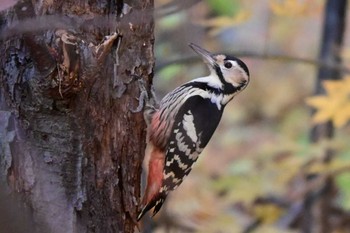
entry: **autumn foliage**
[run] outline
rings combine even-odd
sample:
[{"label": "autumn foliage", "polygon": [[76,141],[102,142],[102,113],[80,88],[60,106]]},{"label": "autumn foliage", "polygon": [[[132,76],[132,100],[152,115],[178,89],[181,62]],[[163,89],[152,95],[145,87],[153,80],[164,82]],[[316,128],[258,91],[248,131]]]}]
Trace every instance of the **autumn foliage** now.
[{"label": "autumn foliage", "polygon": [[330,80],[322,82],[325,90],[326,90],[326,94],[324,95],[310,97],[306,99],[307,104],[316,109],[316,112],[312,119],[314,124],[323,123],[328,121],[332,121],[336,127],[340,128],[345,126],[349,122],[350,118],[350,77],[348,76],[341,80]]}]

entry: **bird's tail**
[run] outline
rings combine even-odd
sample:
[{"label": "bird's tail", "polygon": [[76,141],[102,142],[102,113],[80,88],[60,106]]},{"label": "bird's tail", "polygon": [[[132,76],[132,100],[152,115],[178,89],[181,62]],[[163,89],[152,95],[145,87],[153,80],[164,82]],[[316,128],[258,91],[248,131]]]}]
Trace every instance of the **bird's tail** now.
[{"label": "bird's tail", "polygon": [[143,217],[145,213],[154,207],[152,218],[155,214],[159,213],[158,212],[161,208],[167,196],[165,193],[159,193],[149,202],[144,206],[142,208],[139,213],[137,217],[137,221],[138,221]]}]

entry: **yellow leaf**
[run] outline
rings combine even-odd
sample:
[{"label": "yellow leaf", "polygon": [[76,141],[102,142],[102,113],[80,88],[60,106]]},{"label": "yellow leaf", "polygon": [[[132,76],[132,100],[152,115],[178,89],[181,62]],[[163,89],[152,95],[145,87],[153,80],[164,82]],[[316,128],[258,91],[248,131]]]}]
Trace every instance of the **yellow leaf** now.
[{"label": "yellow leaf", "polygon": [[317,111],[313,117],[312,121],[314,122],[312,123],[318,124],[323,123],[331,119],[333,115],[331,111],[324,110],[322,111]]},{"label": "yellow leaf", "polygon": [[346,106],[344,106],[335,114],[334,119],[334,125],[339,128],[345,125],[350,118],[350,100],[349,102],[344,105]]},{"label": "yellow leaf", "polygon": [[310,106],[314,107],[315,108],[321,108],[321,107],[326,105],[328,102],[328,98],[324,96],[316,96],[314,97],[310,97],[306,99],[306,103]]},{"label": "yellow leaf", "polygon": [[225,29],[235,26],[244,22],[250,17],[250,13],[247,11],[242,10],[240,12],[233,16],[220,16],[209,19],[197,21],[196,23],[203,26],[212,28],[210,34],[212,35],[216,35],[223,31]]},{"label": "yellow leaf", "polygon": [[269,2],[272,12],[277,15],[288,16],[290,16],[301,15],[305,13],[307,7],[307,3],[302,1],[290,0],[286,0],[282,1],[278,0],[270,0]]},{"label": "yellow leaf", "polygon": [[326,96],[318,96],[310,97],[306,99],[306,103],[316,109],[316,112],[312,119],[314,123],[322,123],[331,120],[336,127],[341,127],[345,125],[350,119],[350,77],[347,77],[342,80],[329,80],[322,82],[326,92]]},{"label": "yellow leaf", "polygon": [[325,80],[327,81],[323,81],[323,85],[325,89],[328,94],[334,94],[338,92],[340,90],[341,90],[344,85],[344,82],[341,80]]},{"label": "yellow leaf", "polygon": [[275,221],[279,219],[284,211],[281,208],[274,204],[270,203],[265,203],[263,204],[256,204],[254,207],[253,211],[255,216],[264,223],[267,224],[271,224],[275,222]]}]

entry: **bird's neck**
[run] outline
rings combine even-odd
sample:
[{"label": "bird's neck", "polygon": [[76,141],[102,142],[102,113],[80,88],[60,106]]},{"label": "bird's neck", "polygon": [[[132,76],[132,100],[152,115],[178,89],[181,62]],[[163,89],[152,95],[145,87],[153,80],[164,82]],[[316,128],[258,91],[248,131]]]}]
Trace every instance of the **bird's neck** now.
[{"label": "bird's neck", "polygon": [[217,89],[222,91],[223,89],[223,85],[219,78],[215,75],[214,74],[210,74],[210,75],[204,77],[200,77],[193,80],[190,82],[195,82],[206,83],[209,87]]}]

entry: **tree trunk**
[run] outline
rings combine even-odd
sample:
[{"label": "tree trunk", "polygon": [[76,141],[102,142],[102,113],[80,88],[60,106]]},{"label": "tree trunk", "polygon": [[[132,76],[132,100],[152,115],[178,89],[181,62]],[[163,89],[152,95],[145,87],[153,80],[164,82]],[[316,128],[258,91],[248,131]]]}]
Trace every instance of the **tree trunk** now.
[{"label": "tree trunk", "polygon": [[[3,195],[18,193],[19,198],[25,203],[26,211],[22,211],[23,205],[18,207],[28,225],[35,228],[24,232],[51,232],[55,233],[88,232],[134,232],[136,215],[140,192],[140,182],[141,166],[144,154],[146,130],[141,109],[145,95],[145,91],[150,89],[153,73],[154,60],[153,55],[153,0],[137,1],[70,0],[64,1],[34,1],[27,0],[19,2],[12,8],[2,12],[0,20],[1,33],[0,38],[0,113],[0,178],[8,184],[1,186],[0,193],[0,213],[4,213]],[[6,226],[0,220],[0,229],[6,230]]]},{"label": "tree trunk", "polygon": [[[342,61],[341,56],[341,51],[343,44],[346,19],[347,0],[338,0],[340,1],[327,0],[325,5],[324,12],[323,34],[321,40],[321,47],[319,57],[320,61],[330,64],[340,65]],[[333,196],[336,191],[334,177],[330,175],[319,190],[313,190],[308,193],[305,202],[303,213],[301,233],[326,233],[331,231],[331,211]],[[325,91],[322,85],[324,80],[338,80],[342,78],[341,70],[335,67],[333,68],[323,66],[318,67],[315,95],[325,94]],[[333,137],[334,129],[332,122],[329,121],[323,124],[315,125],[311,130],[311,142],[317,142],[323,139],[329,139]],[[324,154],[324,162],[329,163],[332,159],[334,152],[331,148],[326,148]],[[320,174],[312,174],[315,176]],[[314,180],[310,179],[310,183]]]},{"label": "tree trunk", "polygon": [[[346,18],[347,0],[342,0],[336,1],[328,0],[325,5],[324,11],[324,15],[323,32],[321,40],[321,47],[319,57],[319,61],[327,63],[337,65],[341,64],[341,51],[343,44]],[[337,80],[341,78],[341,73],[340,69],[321,66],[318,69],[315,94],[324,94],[325,91],[321,83],[325,80]],[[319,124],[312,128],[311,133],[311,140],[314,142],[318,141],[323,138],[332,138],[334,132],[333,126],[331,122],[328,122],[324,124]]]}]

